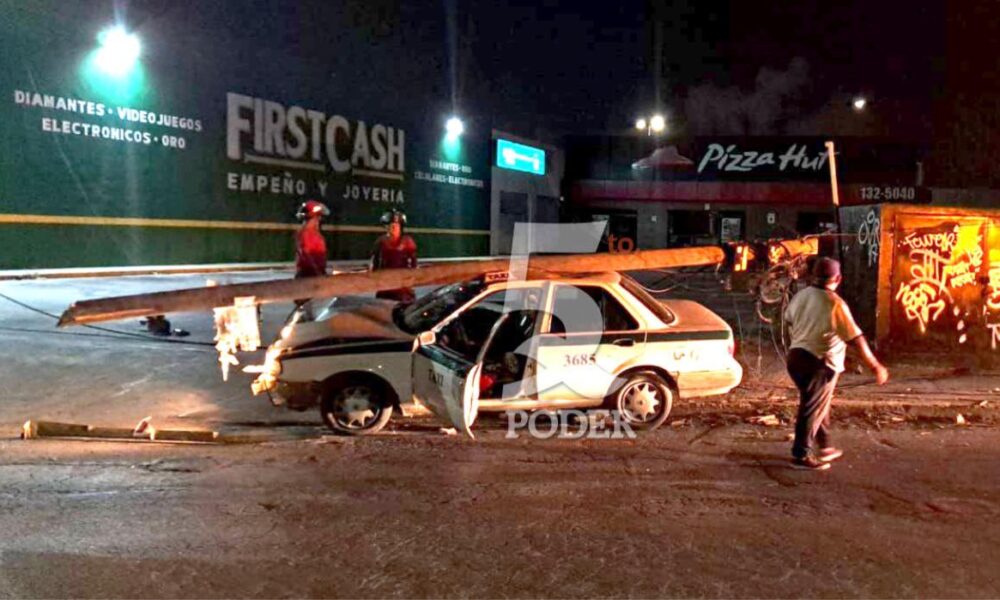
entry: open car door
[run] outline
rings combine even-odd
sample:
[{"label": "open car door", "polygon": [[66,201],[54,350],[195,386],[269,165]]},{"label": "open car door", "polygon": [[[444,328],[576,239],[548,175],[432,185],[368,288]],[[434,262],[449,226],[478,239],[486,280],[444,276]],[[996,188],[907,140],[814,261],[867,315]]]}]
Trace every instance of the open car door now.
[{"label": "open car door", "polygon": [[413,355],[413,390],[418,400],[439,418],[451,425],[471,438],[475,437],[471,431],[471,427],[477,417],[478,407],[480,376],[482,363],[474,363],[456,352],[436,342],[434,333],[428,332],[420,336],[419,347]]}]

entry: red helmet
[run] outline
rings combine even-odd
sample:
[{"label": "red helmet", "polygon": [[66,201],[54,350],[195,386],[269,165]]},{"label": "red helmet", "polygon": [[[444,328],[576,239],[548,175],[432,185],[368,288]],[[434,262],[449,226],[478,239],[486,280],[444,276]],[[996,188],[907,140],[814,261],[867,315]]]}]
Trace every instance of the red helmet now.
[{"label": "red helmet", "polygon": [[295,215],[299,220],[303,221],[316,216],[324,217],[330,214],[328,207],[324,204],[315,200],[309,200],[302,204]]}]

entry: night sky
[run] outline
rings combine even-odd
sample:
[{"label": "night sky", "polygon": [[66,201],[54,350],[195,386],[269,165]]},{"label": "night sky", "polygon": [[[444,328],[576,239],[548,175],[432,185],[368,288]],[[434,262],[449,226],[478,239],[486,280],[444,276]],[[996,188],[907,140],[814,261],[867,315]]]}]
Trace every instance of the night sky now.
[{"label": "night sky", "polygon": [[[403,80],[416,71],[424,88],[446,106],[454,96],[458,108],[473,118],[491,115],[494,124],[515,124],[555,135],[565,132],[613,132],[632,123],[636,115],[654,108],[658,87],[662,106],[679,128],[685,123],[685,100],[692,89],[709,86],[712,93],[752,101],[762,69],[768,69],[776,86],[791,69],[795,78],[791,97],[782,99],[787,119],[810,117],[835,97],[863,92],[878,103],[904,103],[909,117],[926,108],[943,77],[944,25],[943,0],[915,2],[857,0],[780,2],[749,0],[718,1],[704,0],[587,2],[559,0],[497,2],[493,0],[375,0],[332,2],[243,1],[244,11],[222,10],[204,2],[137,0],[116,3],[134,23],[155,22],[182,13],[188,26],[259,39],[261,46],[291,59],[326,60],[336,80],[335,66],[368,58],[380,72]],[[656,61],[656,23],[660,23],[662,60]],[[399,57],[399,61],[376,58],[379,49]],[[791,62],[797,57],[803,59],[794,70]]]},{"label": "night sky", "polygon": [[[835,100],[845,105],[852,95],[862,92],[873,101],[872,108],[891,107],[892,119],[910,120],[902,130],[919,124],[943,78],[944,8],[940,2],[873,2],[866,0],[843,0],[836,2],[762,2],[751,0],[724,2],[681,0],[670,2],[531,2],[502,6],[492,2],[462,3],[462,10],[474,15],[477,58],[495,81],[529,91],[538,112],[550,122],[577,131],[582,128],[611,132],[630,125],[636,115],[653,109],[659,87],[660,104],[680,127],[685,124],[686,98],[696,88],[731,101],[734,95],[746,103],[773,102],[772,94],[755,95],[762,70],[769,72],[771,86],[793,88],[779,99],[787,121],[809,120]],[[657,65],[655,23],[661,24],[661,62]],[[765,133],[789,133],[787,122],[765,127]],[[724,103],[719,110],[728,111],[733,102]],[[658,65],[661,75],[657,84],[655,72]]]},{"label": "night sky", "polygon": [[[557,142],[563,134],[628,134],[636,117],[660,109],[668,115],[671,135],[867,135],[928,144],[934,137],[957,149],[968,145],[955,138],[956,122],[969,121],[965,129],[978,131],[994,120],[992,106],[977,94],[982,82],[1000,81],[995,64],[996,1],[802,0],[783,2],[748,0],[622,0],[617,2],[454,0],[362,0],[318,1],[245,0],[232,10],[233,3],[180,0],[93,0],[124,9],[132,23],[146,23],[151,33],[180,15],[171,37],[187,36],[190,44],[220,33],[259,43],[262,63],[285,64],[291,70],[299,59],[327,64],[332,86],[356,82],[358,69],[371,74],[372,86],[392,84],[384,93],[406,98],[433,119],[455,110],[475,129],[503,129]],[[857,115],[849,107],[856,93],[870,99],[869,110]],[[948,103],[970,105],[976,102],[976,115],[957,115]]]}]

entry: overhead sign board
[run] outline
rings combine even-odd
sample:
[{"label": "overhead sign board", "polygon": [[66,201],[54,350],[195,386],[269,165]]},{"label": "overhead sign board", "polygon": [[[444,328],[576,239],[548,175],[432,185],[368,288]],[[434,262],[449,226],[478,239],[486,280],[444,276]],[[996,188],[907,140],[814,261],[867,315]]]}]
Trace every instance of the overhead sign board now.
[{"label": "overhead sign board", "polygon": [[501,168],[525,172],[537,175],[545,175],[545,150],[502,139],[497,139],[496,165]]}]

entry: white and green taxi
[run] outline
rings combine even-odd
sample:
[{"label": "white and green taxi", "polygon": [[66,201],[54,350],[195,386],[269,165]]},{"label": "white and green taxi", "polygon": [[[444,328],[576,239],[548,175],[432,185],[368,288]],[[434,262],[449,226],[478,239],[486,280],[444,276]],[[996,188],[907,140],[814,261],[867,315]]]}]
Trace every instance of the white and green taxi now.
[{"label": "white and green taxi", "polygon": [[520,410],[609,408],[618,411],[632,427],[652,429],[666,421],[675,399],[725,394],[740,383],[743,369],[735,359],[733,331],[719,316],[698,303],[685,300],[657,300],[626,274],[603,274],[513,281],[502,273],[444,286],[407,305],[368,298],[345,297],[324,301],[313,300],[295,312],[267,353],[264,369],[253,385],[255,393],[266,392],[274,403],[301,411],[319,405],[324,423],[337,432],[359,436],[382,430],[395,411],[405,414],[418,403],[469,436],[478,413]]}]

